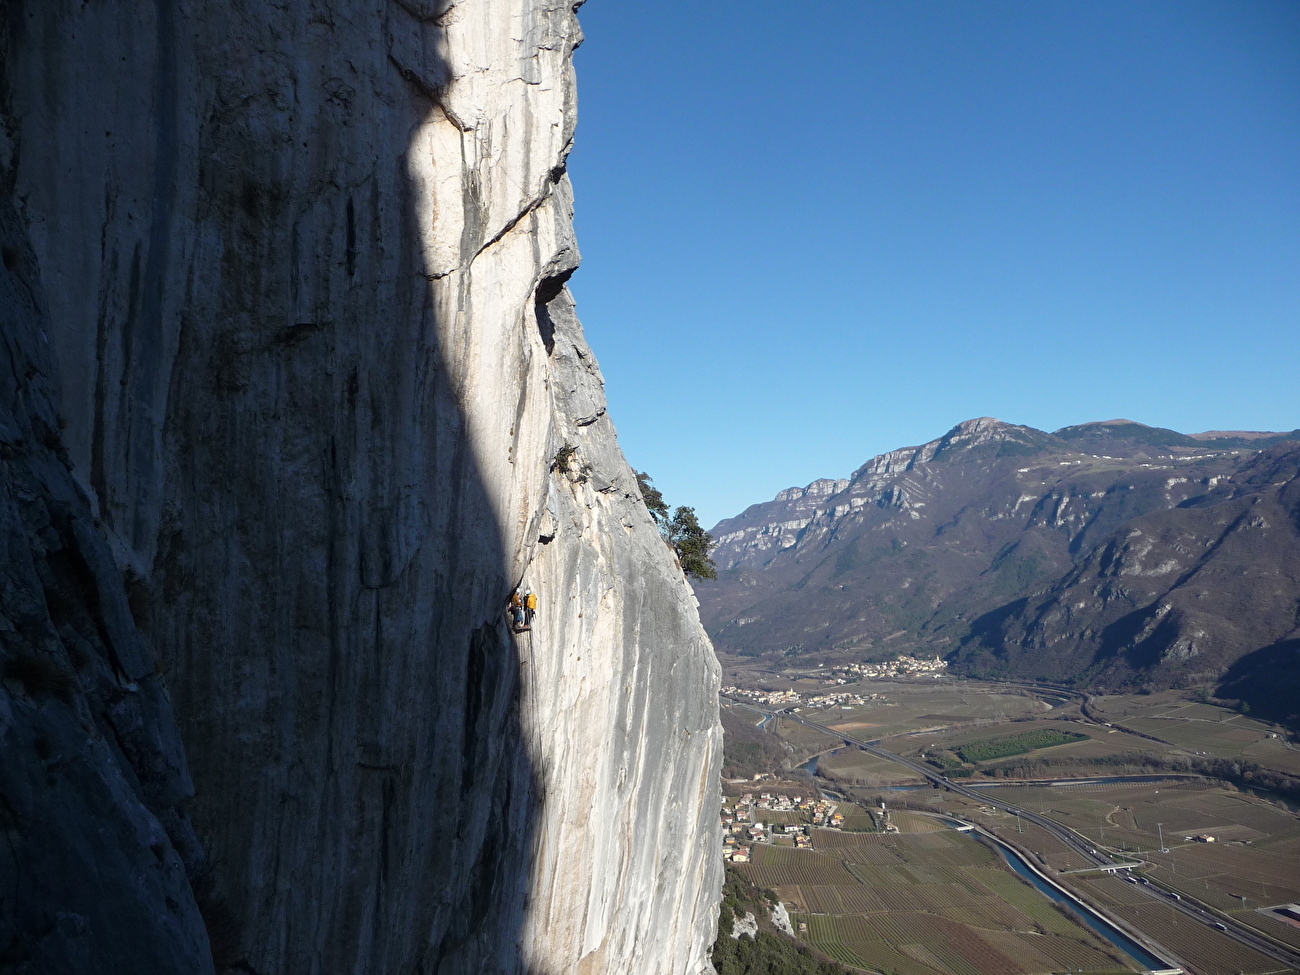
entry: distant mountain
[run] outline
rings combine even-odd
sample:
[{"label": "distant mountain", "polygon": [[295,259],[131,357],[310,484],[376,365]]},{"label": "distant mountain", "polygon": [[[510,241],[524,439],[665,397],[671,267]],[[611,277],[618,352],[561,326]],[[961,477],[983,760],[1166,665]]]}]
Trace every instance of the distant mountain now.
[{"label": "distant mountain", "polygon": [[945,655],[958,671],[1085,681],[1101,686],[1215,681],[1238,657],[1289,637],[1300,623],[1300,490],[1295,481],[1300,445],[1281,434],[1193,436],[1123,420],[1081,424],[1050,433],[989,418],[963,422],[935,441],[879,455],[846,479],[824,479],[785,491],[714,527],[719,579],[695,586],[706,626],[720,651],[765,657],[820,655],[830,661],[871,659],[905,652]]},{"label": "distant mountain", "polygon": [[1095,422],[1062,428],[1053,434],[1080,450],[1109,450],[1122,449],[1116,445],[1127,445],[1128,450],[1124,455],[1137,460],[1152,450],[1159,452],[1181,452],[1200,449],[1216,450],[1242,448],[1257,450],[1290,440],[1300,441],[1300,428],[1289,433],[1236,431],[1212,431],[1188,435],[1164,428],[1149,427],[1131,420],[1117,419],[1109,421]]},{"label": "distant mountain", "polygon": [[1063,578],[974,621],[956,660],[970,669],[1061,678],[1161,672],[1165,679],[1216,677],[1246,652],[1279,642],[1296,632],[1300,569],[1300,444],[1285,444],[1266,449],[1201,495],[1190,496],[1174,507],[1132,518],[1087,552]]},{"label": "distant mountain", "polygon": [[1209,431],[1188,435],[1193,439],[1203,443],[1209,441],[1212,445],[1225,446],[1248,446],[1259,448],[1270,446],[1289,440],[1300,441],[1300,428],[1286,433],[1241,431]]}]

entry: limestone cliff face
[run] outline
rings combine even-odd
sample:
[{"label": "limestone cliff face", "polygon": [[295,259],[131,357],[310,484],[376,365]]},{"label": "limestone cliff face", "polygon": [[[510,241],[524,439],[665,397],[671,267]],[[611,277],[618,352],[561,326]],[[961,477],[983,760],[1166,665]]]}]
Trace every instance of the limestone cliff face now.
[{"label": "limestone cliff face", "polygon": [[128,595],[109,546],[97,528],[89,499],[72,478],[60,439],[58,378],[35,258],[17,212],[6,199],[0,202],[0,530],[0,827],[0,971],[17,975],[102,971],[212,972],[209,939],[192,891],[205,894],[202,852],[183,806],[193,789],[172,708],[145,641],[133,621]]},{"label": "limestone cliff face", "polygon": [[[571,55],[581,36],[572,3],[549,0],[283,0],[161,0],[156,4],[54,0],[8,8],[6,170],[44,295],[49,346],[59,365],[66,463],[130,587],[135,620],[171,698],[193,781],[193,799],[177,798],[206,850],[203,899],[216,964],[257,972],[695,973],[706,969],[720,879],[716,776],[720,757],[716,665],[689,588],[646,514],[606,413],[602,380],[564,284],[578,265],[565,163],[577,114]],[[517,583],[537,590],[542,604],[531,634],[513,635],[505,623],[505,600]]]}]

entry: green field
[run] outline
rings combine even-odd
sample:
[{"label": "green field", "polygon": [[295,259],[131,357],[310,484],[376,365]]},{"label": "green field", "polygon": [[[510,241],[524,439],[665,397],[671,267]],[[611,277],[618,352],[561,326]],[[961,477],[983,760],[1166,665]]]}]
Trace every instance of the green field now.
[{"label": "green field", "polygon": [[1015,735],[987,738],[964,744],[957,748],[957,753],[965,762],[981,762],[1025,754],[1036,750],[1064,744],[1090,740],[1090,735],[1049,728],[1027,732]]}]

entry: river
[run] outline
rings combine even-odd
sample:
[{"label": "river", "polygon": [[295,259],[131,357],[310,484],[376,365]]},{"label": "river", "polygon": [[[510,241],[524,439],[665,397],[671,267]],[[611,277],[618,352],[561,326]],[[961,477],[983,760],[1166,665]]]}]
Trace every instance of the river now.
[{"label": "river", "polygon": [[847,749],[841,747],[814,756],[802,764],[798,766],[801,769],[807,771],[811,774],[817,774],[819,759],[824,755],[835,755]]}]

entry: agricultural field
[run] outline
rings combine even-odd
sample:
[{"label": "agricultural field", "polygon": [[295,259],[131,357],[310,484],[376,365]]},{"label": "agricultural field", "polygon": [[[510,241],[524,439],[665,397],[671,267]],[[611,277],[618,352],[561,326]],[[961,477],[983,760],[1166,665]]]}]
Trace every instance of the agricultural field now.
[{"label": "agricultural field", "polygon": [[776,825],[781,826],[812,822],[812,812],[805,810],[793,810],[787,811],[762,809],[757,811],[756,815],[763,822],[769,825]]},{"label": "agricultural field", "polygon": [[[1257,916],[1250,922],[1252,926],[1278,940],[1300,950],[1300,925],[1279,917],[1275,912],[1265,909],[1260,909],[1255,912]],[[1243,915],[1240,920],[1247,920]]]},{"label": "agricultural field", "polygon": [[887,759],[879,758],[855,747],[846,747],[821,758],[818,763],[818,773],[834,782],[866,789],[892,785],[921,784],[926,781],[923,776]]},{"label": "agricultural field", "polygon": [[1184,916],[1167,903],[1143,895],[1121,880],[1113,877],[1101,878],[1093,877],[1079,882],[1080,888],[1121,919],[1165,944],[1176,946],[1176,950],[1203,975],[1256,975],[1290,971],[1274,960],[1239,943],[1226,935]]},{"label": "agricultural field", "polygon": [[755,884],[773,889],[787,906],[803,940],[825,954],[851,967],[908,975],[1030,975],[1064,971],[1121,973],[1138,970],[1129,960],[1013,874],[994,850],[919,813],[899,809],[890,816],[899,833],[856,833],[825,829],[814,830],[812,851],[755,846],[753,863],[738,866]]},{"label": "agricultural field", "polygon": [[982,685],[965,681],[918,682],[863,681],[856,684],[836,685],[834,692],[876,694],[882,699],[847,708],[806,709],[800,712],[801,717],[866,740],[871,740],[957,725],[976,726],[980,723],[1002,723],[1015,718],[1050,713],[1047,705],[1032,695],[996,685]]},{"label": "agricultural field", "polygon": [[[1253,795],[1223,787],[1207,780],[1174,778],[1152,782],[1087,782],[1051,785],[1012,785],[984,788],[979,791],[1051,817],[1098,844],[1120,852],[1146,853],[1158,849],[1162,837],[1166,846],[1205,852],[1212,846],[1219,857],[1227,850],[1249,852],[1300,839],[1300,820],[1285,808]],[[1208,844],[1194,842],[1198,835],[1214,835],[1216,843]],[[1288,860],[1297,853],[1279,850],[1274,852]]]},{"label": "agricultural field", "polygon": [[1295,776],[1300,776],[1300,749],[1290,746],[1281,728],[1220,706],[1188,700],[1184,692],[1167,691],[1145,696],[1110,696],[1093,698],[1091,711],[1099,717],[1158,739],[1182,751],[1206,757],[1248,761]]},{"label": "agricultural field", "polygon": [[796,760],[801,761],[812,755],[830,750],[843,745],[842,740],[824,734],[796,722],[778,717],[774,723],[773,731],[794,748]]},{"label": "agricultural field", "polygon": [[[1000,767],[1006,775],[1055,778],[1072,775],[1122,774],[1126,772],[1150,772],[1146,766],[1125,769],[1123,756],[1155,755],[1159,759],[1169,751],[1168,746],[1099,725],[1042,718],[1035,721],[1021,721],[977,728],[959,727],[883,742],[884,746],[902,755],[931,761],[951,770],[966,764],[978,771],[995,771]],[[1015,746],[989,752],[982,744],[991,740],[1015,742]]]},{"label": "agricultural field", "polygon": [[[1262,798],[1200,780],[1174,780],[1139,783],[1088,783],[1048,786],[1010,786],[979,790],[1055,819],[1104,849],[1138,858],[1147,864],[1144,872],[1152,879],[1179,892],[1184,899],[1227,914],[1271,937],[1300,947],[1300,931],[1261,909],[1300,901],[1300,817]],[[1045,832],[1005,814],[972,810],[962,813],[1038,856],[1040,861],[1059,871],[1076,868],[1078,857]],[[1105,891],[1138,905],[1150,905],[1151,898],[1116,878],[1083,878],[1088,892]],[[1213,937],[1201,947],[1210,954],[1199,961],[1209,973],[1229,964],[1224,948]],[[1133,924],[1161,941],[1160,932],[1138,922],[1147,919],[1169,933],[1174,922],[1148,910],[1131,918]],[[1274,971],[1276,964],[1260,957],[1236,965],[1242,971]],[[1214,836],[1214,842],[1198,842],[1197,837]],[[1187,959],[1196,965],[1199,955]]]},{"label": "agricultural field", "polygon": [[1049,727],[1009,735],[980,739],[958,746],[957,753],[964,762],[977,763],[1026,754],[1039,749],[1092,740],[1090,735]]},{"label": "agricultural field", "polygon": [[[1031,694],[947,681],[939,685],[874,682],[875,699],[853,707],[800,712],[800,716],[942,768],[991,800],[995,797],[1052,818],[1100,849],[1138,859],[1153,882],[1178,892],[1186,906],[1229,915],[1281,944],[1300,946],[1300,929],[1268,908],[1300,901],[1300,818],[1287,808],[1285,773],[1300,772],[1300,753],[1266,723],[1178,692],[1092,699],[1087,716],[1052,694],[1053,708]],[[1073,872],[1089,866],[1080,854],[1048,832],[977,799],[933,788],[889,789],[919,782],[907,768],[851,747],[823,750],[816,771],[849,798],[890,797],[891,817],[901,834],[813,829],[811,849],[773,851],[794,859],[777,863],[764,853],[750,866],[810,928],[807,940],[828,955],[859,968],[927,975],[931,972],[1001,971],[999,956],[1049,972],[1105,967],[1094,957],[1069,960],[1041,938],[1074,938],[1078,923],[1013,874],[1000,861],[951,864],[951,848],[937,845],[957,835],[918,810],[941,811],[978,823],[1027,853],[1038,865],[1172,950],[1200,975],[1261,975],[1278,970],[1277,962],[1170,908],[1170,902],[1118,879]],[[940,945],[907,940],[911,915],[931,920],[931,931],[948,931]],[[780,732],[818,744],[836,740],[784,720]],[[878,825],[865,816],[844,822],[852,830],[872,831]],[[951,923],[976,932],[979,949],[945,926]],[[1203,777],[1207,773],[1233,776],[1232,783]],[[1282,788],[1282,797],[1252,787]],[[1117,950],[1099,941],[1103,953]]]},{"label": "agricultural field", "polygon": [[880,823],[875,815],[859,806],[855,805],[845,805],[838,810],[845,817],[839,827],[842,832],[877,832],[880,827]]},{"label": "agricultural field", "polygon": [[901,832],[910,834],[918,833],[944,832],[948,827],[933,817],[905,811],[894,811],[890,817],[891,822],[899,828]]}]

